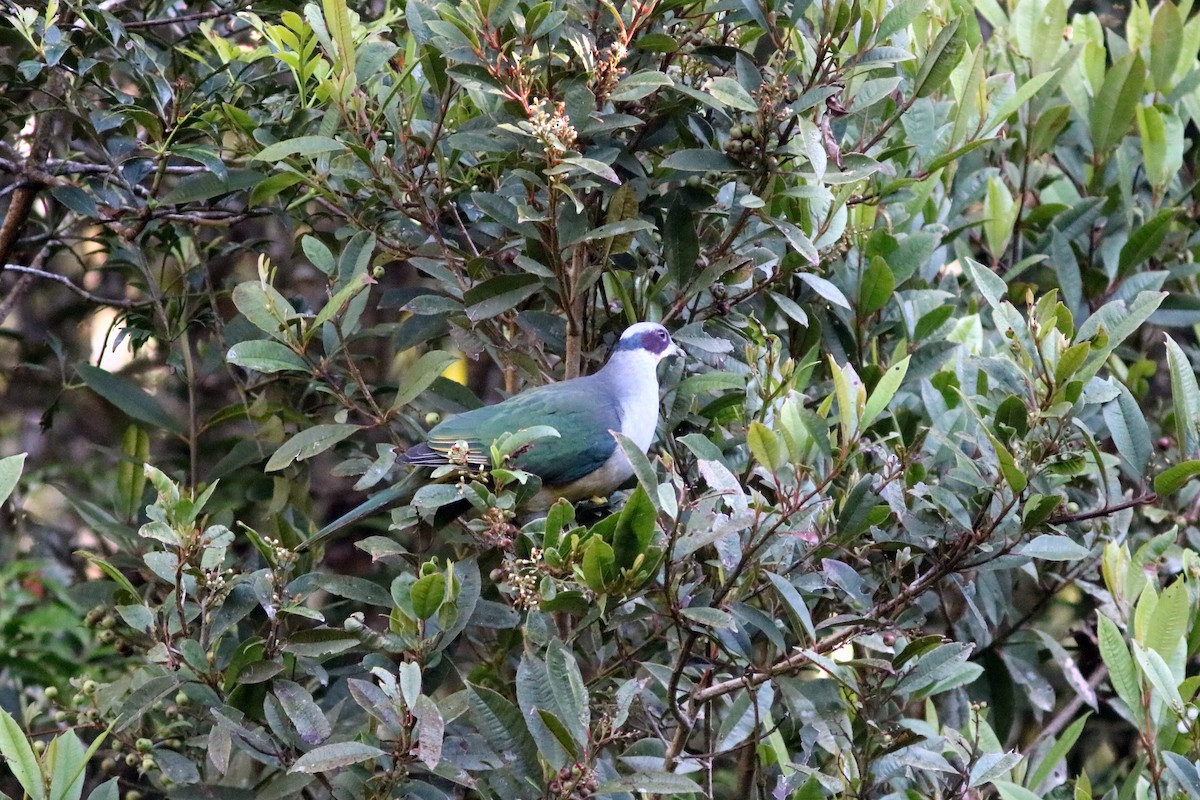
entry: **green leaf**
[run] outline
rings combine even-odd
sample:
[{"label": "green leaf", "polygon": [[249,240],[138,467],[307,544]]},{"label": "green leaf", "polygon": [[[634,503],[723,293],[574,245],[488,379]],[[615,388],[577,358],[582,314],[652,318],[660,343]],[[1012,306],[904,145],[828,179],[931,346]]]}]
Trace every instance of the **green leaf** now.
[{"label": "green leaf", "polygon": [[1188,358],[1182,349],[1169,335],[1165,335],[1168,367],[1170,376],[1174,415],[1176,441],[1181,452],[1186,456],[1195,456],[1198,451],[1198,424],[1200,424],[1200,388],[1197,384],[1196,374]]},{"label": "green leaf", "polygon": [[501,695],[491,689],[468,683],[466,689],[469,715],[473,723],[490,747],[508,761],[519,767],[527,775],[531,775],[538,769],[537,750],[519,709]]},{"label": "green leaf", "polygon": [[598,536],[593,536],[588,542],[584,550],[581,567],[584,581],[590,589],[598,594],[606,594],[608,581],[611,575],[615,560],[613,548],[606,542]]},{"label": "green leaf", "polygon": [[95,392],[131,418],[178,435],[184,435],[182,423],[169,414],[158,402],[133,381],[89,364],[80,364],[75,368],[81,379]]},{"label": "green leaf", "polygon": [[174,188],[163,197],[161,203],[168,205],[181,205],[194,202],[207,201],[219,196],[258,186],[266,177],[260,172],[248,170],[233,170],[224,178],[211,172],[202,172],[186,176],[177,183]]},{"label": "green leaf", "polygon": [[295,728],[302,741],[310,745],[317,744],[328,738],[332,731],[331,724],[308,690],[293,681],[278,679],[272,683],[272,689],[289,720]]},{"label": "green leaf", "polygon": [[336,45],[337,53],[344,73],[353,73],[355,69],[356,51],[354,44],[349,13],[346,0],[322,0],[323,14],[329,33]]},{"label": "green leaf", "polygon": [[1169,227],[1175,218],[1174,209],[1164,209],[1135,230],[1121,249],[1118,269],[1121,274],[1127,274],[1132,268],[1141,264],[1158,253],[1169,231]]},{"label": "green leaf", "polygon": [[[619,82],[608,98],[614,102],[625,102],[639,100],[657,91],[675,85],[670,77],[663,73],[655,71],[635,71],[628,75]],[[638,42],[639,49],[646,37],[641,37]]]},{"label": "green leaf", "polygon": [[1149,49],[1150,65],[1150,74],[1154,90],[1163,95],[1168,94],[1172,88],[1171,82],[1182,51],[1185,28],[1185,21],[1176,5],[1170,0],[1161,0],[1156,5],[1152,14],[1152,23]]},{"label": "green leaf", "polygon": [[1139,53],[1130,52],[1116,61],[1107,72],[1100,90],[1094,100],[1090,114],[1090,122],[1094,151],[1098,154],[1105,153],[1115,147],[1125,135],[1134,119],[1136,109],[1144,92],[1145,68]]},{"label": "green leaf", "polygon": [[23,466],[27,453],[22,453],[0,459],[0,505],[7,501],[15,487],[23,471]]},{"label": "green leaf", "polygon": [[327,772],[387,755],[384,751],[376,747],[359,742],[350,741],[330,744],[315,748],[300,756],[288,771],[292,773],[318,773]]},{"label": "green leaf", "polygon": [[267,374],[292,370],[308,372],[312,369],[290,348],[280,342],[267,340],[252,340],[239,343],[230,348],[226,357],[228,362],[242,368]]},{"label": "green leaf", "polygon": [[295,461],[302,461],[321,453],[360,430],[360,426],[349,424],[321,424],[304,430],[294,436],[277,449],[268,461],[264,471],[270,472],[285,468]]},{"label": "green leaf", "polygon": [[424,620],[433,616],[444,602],[445,596],[446,580],[444,575],[440,573],[433,573],[419,578],[412,586],[410,590],[410,597],[414,612],[418,619]]},{"label": "green leaf", "polygon": [[577,750],[585,749],[591,739],[590,732],[591,717],[589,695],[580,670],[572,652],[561,640],[553,639],[547,649],[546,663],[549,688],[563,716],[563,721],[573,737]]},{"label": "green leaf", "polygon": [[761,422],[756,420],[751,422],[747,432],[747,442],[754,457],[761,465],[773,472],[777,471],[786,463],[783,449],[775,432]]},{"label": "green leaf", "polygon": [[992,308],[998,308],[1007,293],[1008,288],[1006,282],[988,267],[970,258],[963,259],[966,266],[968,275]]},{"label": "green leaf", "polygon": [[1028,484],[1028,478],[1019,468],[1012,455],[1000,440],[989,432],[987,434],[995,450],[999,464],[1000,471],[1014,493],[1019,494],[1024,491]]},{"label": "green leaf", "polygon": [[50,743],[45,755],[45,766],[51,777],[48,800],[77,800],[81,797],[84,783],[84,774],[87,760],[82,742],[73,730],[69,730],[55,737]]},{"label": "green leaf", "polygon": [[623,570],[632,568],[639,555],[645,555],[652,541],[656,526],[656,512],[645,489],[639,484],[620,511],[612,539],[612,549],[616,567]]},{"label": "green leaf", "polygon": [[1021,555],[1032,558],[1051,561],[1077,561],[1087,556],[1090,551],[1069,537],[1057,534],[1044,534],[1018,547],[1015,552]]},{"label": "green leaf", "polygon": [[408,404],[419,396],[448,368],[459,360],[458,356],[444,351],[434,350],[423,354],[416,362],[404,369],[403,377],[391,405],[391,409],[398,409]]},{"label": "green leaf", "polygon": [[719,609],[703,606],[684,608],[680,613],[685,617],[703,626],[721,629],[736,629],[736,623],[732,615]]},{"label": "green leaf", "polygon": [[232,296],[235,307],[249,322],[277,340],[287,341],[289,325],[299,316],[291,305],[274,287],[259,281],[248,281],[235,286]]},{"label": "green leaf", "polygon": [[664,261],[676,286],[685,287],[693,276],[700,253],[700,240],[696,232],[692,213],[684,203],[677,201],[671,205],[661,231]]},{"label": "green leaf", "polygon": [[1015,783],[999,780],[991,781],[997,790],[1002,800],[1043,800],[1042,796],[1031,791]]},{"label": "green leaf", "polygon": [[876,384],[865,404],[860,422],[860,426],[864,429],[871,425],[887,408],[902,384],[906,375],[911,356],[906,356],[902,360],[892,365],[884,374]]},{"label": "green leaf", "polygon": [[1164,497],[1174,493],[1183,487],[1191,478],[1200,473],[1200,460],[1188,460],[1172,466],[1164,470],[1155,477],[1154,482],[1155,493]]},{"label": "green leaf", "polygon": [[1029,100],[1049,81],[1058,74],[1058,70],[1051,70],[1032,77],[1020,86],[1014,94],[992,111],[984,130],[990,132],[1019,109]]},{"label": "green leaf", "polygon": [[689,778],[676,773],[660,772],[639,772],[634,774],[603,783],[597,789],[597,794],[609,794],[619,792],[641,792],[658,795],[685,794],[703,794],[703,788]]},{"label": "green leaf", "polygon": [[758,105],[748,91],[735,80],[727,77],[716,77],[707,83],[706,91],[724,105],[739,110],[753,113],[758,111]]},{"label": "green leaf", "polygon": [[312,156],[330,152],[338,152],[346,150],[345,144],[327,136],[309,135],[278,142],[268,146],[258,153],[253,160],[266,161],[279,161],[293,155]]},{"label": "green leaf", "polygon": [[258,182],[251,191],[249,198],[249,205],[254,206],[264,205],[281,192],[303,181],[305,176],[292,172],[281,172],[269,176]]},{"label": "green leaf", "polygon": [[1141,689],[1133,659],[1122,635],[1116,624],[1103,614],[1098,614],[1099,648],[1104,662],[1109,671],[1111,682],[1118,695],[1130,710],[1137,714],[1141,706]]},{"label": "green leaf", "polygon": [[689,172],[704,172],[713,171],[717,172],[734,171],[739,169],[738,165],[722,153],[711,149],[691,149],[674,152],[658,165],[663,169],[672,169]]},{"label": "green leaf", "polygon": [[[1163,192],[1182,167],[1184,151],[1184,124],[1169,106],[1143,106],[1139,105],[1136,110],[1138,127],[1147,179],[1157,191]],[[1140,226],[1134,235],[1140,232]]]},{"label": "green leaf", "polygon": [[882,256],[872,256],[868,266],[862,278],[859,295],[859,309],[860,315],[867,315],[883,309],[891,297],[895,287],[895,278],[887,262]]},{"label": "green leaf", "polygon": [[1025,780],[1026,785],[1036,792],[1043,782],[1049,777],[1051,773],[1067,756],[1078,740],[1086,723],[1091,716],[1091,712],[1087,712],[1071,724],[1046,752],[1037,765]]},{"label": "green leaf", "polygon": [[1150,430],[1140,406],[1123,384],[1117,384],[1119,393],[1117,398],[1103,405],[1103,417],[1117,453],[1126,460],[1137,474],[1144,474],[1152,454],[1152,446]]},{"label": "green leaf", "polygon": [[1166,659],[1170,659],[1181,641],[1186,639],[1191,618],[1191,604],[1186,581],[1182,578],[1178,578],[1160,594],[1151,616],[1145,639],[1146,647]]},{"label": "green leaf", "polygon": [[967,45],[965,39],[958,33],[962,17],[956,17],[951,23],[942,28],[928,50],[914,81],[914,96],[925,97],[939,90],[949,79],[951,74],[964,54]]},{"label": "green leaf", "polygon": [[[131,424],[124,433],[122,439],[122,457],[117,466],[117,492],[114,505],[117,513],[123,518],[129,520],[134,519],[139,511],[147,480],[144,464],[149,460],[150,440],[146,431],[139,426]],[[0,479],[0,504],[5,496],[2,479]],[[3,475],[3,462],[0,462],[0,475]]]},{"label": "green leaf", "polygon": [[16,721],[8,712],[0,707],[0,753],[7,762],[8,769],[22,787],[31,800],[45,800],[46,794],[40,767],[31,745]]},{"label": "green leaf", "polygon": [[471,322],[478,322],[492,318],[512,309],[520,303],[534,294],[542,285],[542,279],[534,275],[526,274],[499,275],[473,287],[465,293],[463,298],[467,316]]}]

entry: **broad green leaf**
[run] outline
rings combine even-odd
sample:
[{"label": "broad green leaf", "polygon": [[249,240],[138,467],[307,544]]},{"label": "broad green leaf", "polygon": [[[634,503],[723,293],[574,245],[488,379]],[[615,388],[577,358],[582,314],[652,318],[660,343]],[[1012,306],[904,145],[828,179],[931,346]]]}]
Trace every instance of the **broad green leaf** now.
[{"label": "broad green leaf", "polygon": [[1001,302],[1006,296],[1008,289],[1007,285],[1002,278],[997,275],[988,267],[972,259],[967,258],[963,260],[966,266],[966,271],[991,308],[998,308]]},{"label": "broad green leaf", "polygon": [[1035,793],[1015,783],[1009,781],[995,780],[992,783],[998,792],[1002,800],[1043,800],[1042,796]]},{"label": "broad green leaf", "polygon": [[23,471],[23,466],[27,453],[22,453],[0,459],[0,505],[7,501],[15,487]]},{"label": "broad green leaf", "polygon": [[288,680],[278,679],[272,683],[273,693],[280,703],[288,719],[296,729],[302,741],[310,745],[318,744],[328,738],[333,730],[331,724],[308,690],[296,683]]},{"label": "broad green leaf", "polygon": [[940,30],[928,50],[915,78],[913,94],[917,97],[925,97],[939,90],[949,79],[951,74],[966,50],[966,42],[959,32],[961,17],[956,17],[953,21]]},{"label": "broad green leaf", "polygon": [[253,160],[266,161],[279,161],[293,155],[312,156],[332,152],[339,152],[347,149],[345,144],[327,136],[307,135],[275,143],[266,147],[255,156]]},{"label": "broad green leaf", "polygon": [[1152,25],[1149,49],[1150,67],[1150,75],[1154,90],[1163,95],[1168,94],[1172,88],[1172,79],[1181,54],[1184,38],[1184,20],[1177,6],[1170,0],[1160,0],[1155,6],[1152,16]]},{"label": "broad green leaf", "polygon": [[661,89],[674,85],[670,77],[663,73],[655,71],[635,71],[623,78],[608,98],[614,102],[625,102],[639,100]]},{"label": "broad green leaf", "polygon": [[1184,124],[1170,107],[1139,105],[1136,110],[1142,153],[1147,177],[1154,188],[1159,192],[1163,192],[1182,167],[1184,151]]},{"label": "broad green leaf", "polygon": [[1200,460],[1189,460],[1174,465],[1164,470],[1155,477],[1154,482],[1155,494],[1165,497],[1179,490],[1193,477],[1200,473]]},{"label": "broad green leaf", "polygon": [[971,767],[968,783],[968,787],[978,787],[994,781],[1002,775],[1009,773],[1024,758],[1019,753],[1013,752],[983,753]]},{"label": "broad green leaf", "polygon": [[700,794],[704,791],[702,787],[686,776],[675,773],[659,772],[638,772],[631,775],[603,783],[597,789],[598,794],[609,794],[619,792],[639,792],[655,795],[690,794]]},{"label": "broad green leaf", "polygon": [[438,706],[427,696],[419,695],[411,711],[417,720],[416,730],[418,741],[416,756],[432,771],[440,763],[443,749],[445,726],[444,718]]},{"label": "broad green leaf", "polygon": [[1093,103],[1090,115],[1090,126],[1095,153],[1102,154],[1114,148],[1125,135],[1134,119],[1135,113],[1144,91],[1145,67],[1140,55],[1134,51],[1117,60],[1106,73],[1102,86]]},{"label": "broad green leaf", "polygon": [[416,399],[441,375],[453,364],[459,360],[458,356],[444,351],[434,350],[425,353],[414,363],[404,369],[402,379],[391,405],[391,409],[399,409]]},{"label": "broad green leaf", "polygon": [[1164,209],[1140,226],[1132,233],[1120,252],[1119,267],[1120,274],[1126,274],[1132,269],[1156,255],[1167,235],[1177,213],[1172,209]]},{"label": "broad green leaf", "polygon": [[753,113],[758,111],[758,105],[750,94],[736,80],[726,77],[717,77],[711,79],[706,85],[706,91],[724,105],[739,110]]},{"label": "broad green leaf", "polygon": [[656,512],[646,490],[639,484],[619,513],[613,535],[612,548],[616,566],[620,569],[631,569],[639,556],[645,555],[652,541],[656,528]]},{"label": "broad green leaf", "polygon": [[40,767],[31,745],[15,719],[4,709],[0,707],[0,754],[7,762],[7,768],[32,800],[45,800],[46,794]]},{"label": "broad green leaf", "polygon": [[1037,765],[1027,777],[1025,783],[1028,788],[1037,791],[1043,782],[1049,777],[1051,773],[1067,756],[1078,740],[1086,723],[1091,715],[1090,711],[1073,722],[1045,753]]},{"label": "broad green leaf", "polygon": [[252,340],[239,343],[230,348],[226,357],[229,362],[242,368],[267,374],[291,370],[307,372],[311,369],[293,350],[280,342],[267,340]]},{"label": "broad green leaf", "polygon": [[895,278],[886,260],[880,256],[872,256],[860,283],[859,300],[859,311],[861,315],[867,315],[883,309],[891,297],[895,287]]},{"label": "broad green leaf", "polygon": [[84,776],[87,760],[83,744],[72,729],[58,735],[50,742],[45,755],[45,766],[51,778],[48,800],[78,800],[82,795]]},{"label": "broad green leaf", "polygon": [[1200,418],[1200,387],[1197,383],[1196,374],[1189,359],[1182,349],[1169,335],[1165,335],[1167,358],[1174,412],[1176,442],[1181,452],[1187,456],[1196,456],[1199,449],[1198,445]]},{"label": "broad green leaf", "polygon": [[716,150],[708,149],[690,149],[677,151],[662,161],[659,166],[663,169],[672,169],[688,172],[706,172],[713,171],[717,172],[734,171],[739,169],[738,165],[722,153]]},{"label": "broad green leaf", "polygon": [[484,739],[495,752],[511,762],[515,762],[527,774],[533,774],[538,767],[536,746],[529,733],[519,708],[493,690],[469,683],[466,688],[469,717]]},{"label": "broad green leaf", "polygon": [[92,390],[133,419],[178,435],[183,435],[183,424],[167,412],[152,396],[131,380],[89,364],[80,364],[75,368],[80,377]]},{"label": "broad green leaf", "polygon": [[1119,393],[1116,399],[1103,405],[1103,417],[1116,450],[1130,465],[1137,474],[1144,474],[1152,454],[1152,446],[1150,430],[1140,406],[1123,384],[1118,384]]},{"label": "broad green leaf", "polygon": [[677,286],[682,288],[689,283],[696,269],[696,263],[700,253],[700,240],[697,235],[691,211],[681,202],[675,202],[669,208],[662,231],[663,255],[669,274]]},{"label": "broad green leaf", "polygon": [[1132,643],[1134,660],[1141,669],[1142,675],[1149,681],[1155,696],[1166,702],[1175,713],[1180,715],[1184,714],[1184,705],[1178,689],[1178,681],[1163,658],[1158,652],[1145,648],[1136,641]]},{"label": "broad green leaf", "polygon": [[591,716],[589,694],[578,665],[570,649],[560,640],[554,638],[549,645],[546,655],[546,663],[549,686],[563,716],[563,722],[570,731],[579,750],[586,748],[591,738],[590,732]]},{"label": "broad green leaf", "polygon": [[337,53],[344,74],[352,74],[355,70],[356,50],[354,44],[349,13],[346,0],[322,0],[322,6],[324,19],[331,38],[336,45]]},{"label": "broad green leaf", "polygon": [[1132,656],[1122,634],[1115,624],[1105,614],[1098,614],[1098,631],[1099,647],[1102,658],[1109,671],[1111,682],[1118,695],[1130,710],[1137,714],[1141,706],[1141,688]]},{"label": "broad green leaf", "polygon": [[755,419],[750,424],[747,430],[747,442],[754,457],[761,465],[774,472],[780,469],[785,463],[785,457],[783,449],[774,431]]},{"label": "broad green leaf", "polygon": [[330,744],[318,747],[303,754],[294,763],[288,771],[294,773],[316,773],[327,772],[387,755],[382,749],[359,742],[349,741]]},{"label": "broad green leaf", "polygon": [[299,316],[288,301],[272,286],[259,281],[248,281],[235,286],[232,295],[233,301],[239,312],[251,323],[275,339],[287,342],[290,326]]},{"label": "broad green leaf", "polygon": [[[150,439],[148,433],[138,425],[129,425],[122,437],[122,457],[117,466],[117,493],[114,504],[118,515],[127,520],[133,520],[140,510],[141,503],[147,481],[147,476],[144,467],[150,456]],[[0,478],[0,504],[4,500],[3,480]],[[0,475],[3,475],[3,462],[0,460]]]},{"label": "broad green leaf", "polygon": [[1087,556],[1090,552],[1088,548],[1081,545],[1069,537],[1057,534],[1043,534],[1020,546],[1015,550],[1017,554],[1041,560],[1056,561],[1077,561]]},{"label": "broad green leaf", "polygon": [[719,609],[703,606],[684,608],[681,612],[683,616],[703,626],[721,629],[736,629],[736,623],[732,615]]},{"label": "broad green leaf", "polygon": [[294,436],[277,449],[268,461],[264,471],[271,472],[285,468],[295,461],[302,461],[321,453],[360,430],[360,426],[349,424],[322,424],[305,429]]},{"label": "broad green leaf", "polygon": [[1016,463],[1013,456],[1000,440],[988,431],[987,435],[992,444],[998,459],[1000,472],[1014,493],[1019,494],[1024,491],[1028,484],[1028,478]]},{"label": "broad green leaf", "polygon": [[463,298],[467,316],[472,322],[478,322],[492,318],[510,310],[535,293],[542,285],[542,279],[530,274],[499,275],[475,286],[466,292]]},{"label": "broad green leaf", "polygon": [[863,410],[860,424],[864,429],[868,427],[885,411],[904,381],[910,361],[911,355],[906,357],[892,365],[879,380],[867,400]]},{"label": "broad green leaf", "polygon": [[1145,639],[1146,647],[1156,652],[1165,659],[1170,659],[1181,641],[1185,639],[1191,619],[1191,604],[1186,582],[1182,577],[1177,579],[1160,594],[1152,614]]},{"label": "broad green leaf", "polygon": [[432,617],[443,603],[445,598],[446,580],[442,573],[433,573],[419,578],[412,586],[410,590],[410,597],[414,613],[418,619],[423,620]]}]

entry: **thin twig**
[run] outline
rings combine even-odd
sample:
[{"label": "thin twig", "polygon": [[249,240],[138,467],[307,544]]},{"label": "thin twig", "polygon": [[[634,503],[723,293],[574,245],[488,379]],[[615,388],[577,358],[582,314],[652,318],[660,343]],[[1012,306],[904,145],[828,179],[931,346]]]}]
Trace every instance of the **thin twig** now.
[{"label": "thin twig", "polygon": [[[101,305],[125,309],[131,309],[148,304],[149,301],[141,302],[126,299],[101,297],[90,292],[75,284],[65,276],[47,271],[34,266],[24,266],[13,264],[4,264],[3,270],[21,273],[32,278],[37,277],[53,281],[64,285],[73,293],[87,301]],[[39,253],[39,258],[35,258],[34,264],[44,261]]]},{"label": "thin twig", "polygon": [[122,23],[126,29],[132,29],[153,27],[212,19],[227,16],[231,16],[247,8],[251,3],[243,2],[229,8],[221,8],[174,17],[127,21]]}]

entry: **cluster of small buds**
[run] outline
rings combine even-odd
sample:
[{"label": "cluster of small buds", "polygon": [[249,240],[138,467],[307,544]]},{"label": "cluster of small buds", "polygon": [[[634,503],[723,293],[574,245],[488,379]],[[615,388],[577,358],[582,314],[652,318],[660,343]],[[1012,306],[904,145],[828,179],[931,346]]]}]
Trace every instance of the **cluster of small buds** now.
[{"label": "cluster of small buds", "polygon": [[230,580],[235,576],[235,570],[231,568],[222,569],[218,567],[214,568],[205,568],[200,571],[200,584],[213,593],[221,593],[230,588]]},{"label": "cluster of small buds", "polygon": [[614,42],[604,50],[603,55],[597,54],[595,72],[591,82],[591,89],[597,98],[605,98],[615,89],[620,80],[628,71],[620,64],[628,54],[626,46],[620,42]]},{"label": "cluster of small buds", "polygon": [[461,440],[454,443],[449,449],[447,455],[447,459],[450,464],[461,467],[467,467],[469,462],[470,450],[470,445],[466,440]]},{"label": "cluster of small buds", "polygon": [[280,565],[289,565],[296,560],[297,554],[292,549],[288,547],[279,539],[268,535],[262,537],[263,542],[269,548],[273,562]]},{"label": "cluster of small buds", "polygon": [[510,522],[508,513],[499,508],[493,507],[486,510],[482,516],[482,520],[486,526],[482,532],[481,537],[489,546],[505,550],[512,550],[514,537],[518,533],[518,529]]},{"label": "cluster of small buds", "polygon": [[585,764],[576,763],[561,768],[555,778],[548,783],[547,789],[550,796],[559,800],[588,800],[594,796],[598,787],[598,781],[596,772]]},{"label": "cluster of small buds", "polygon": [[507,592],[513,595],[513,606],[520,610],[529,610],[539,606],[541,599],[539,588],[541,577],[542,558],[543,552],[539,549],[533,548],[528,559],[513,559],[493,573],[493,579],[507,584]]},{"label": "cluster of small buds", "polygon": [[541,98],[533,98],[530,104],[530,125],[533,136],[542,142],[547,156],[555,156],[574,149],[577,139],[577,132],[566,115],[565,104],[560,101],[555,103]]}]

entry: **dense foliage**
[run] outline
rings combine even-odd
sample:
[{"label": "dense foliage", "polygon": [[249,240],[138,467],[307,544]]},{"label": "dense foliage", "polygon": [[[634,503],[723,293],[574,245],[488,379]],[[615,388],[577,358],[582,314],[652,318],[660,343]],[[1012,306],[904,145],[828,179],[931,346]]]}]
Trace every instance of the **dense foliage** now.
[{"label": "dense foliage", "polygon": [[[1200,587],[1200,418],[1195,141],[1200,105],[1200,23],[1189,3],[1134,4],[1112,28],[1058,0],[979,3],[871,0],[544,0],[119,3],[72,0],[7,6],[0,29],[0,163],[8,206],[0,226],[0,544],[9,565],[0,572],[0,789],[15,797],[339,798],[926,797],[1200,797],[1196,608]],[[529,523],[516,513],[537,482],[505,462],[520,440],[496,447],[494,469],[431,482],[394,508],[379,499],[408,472],[396,455],[443,415],[597,367],[625,325],[648,318],[665,322],[688,357],[666,368],[660,441],[611,503],[561,504]],[[320,528],[358,507],[360,519],[308,547]]]}]

